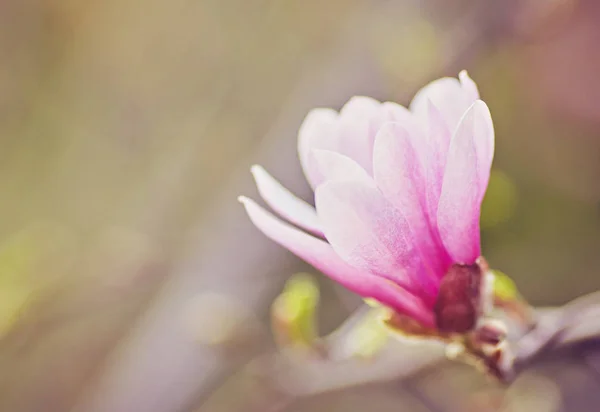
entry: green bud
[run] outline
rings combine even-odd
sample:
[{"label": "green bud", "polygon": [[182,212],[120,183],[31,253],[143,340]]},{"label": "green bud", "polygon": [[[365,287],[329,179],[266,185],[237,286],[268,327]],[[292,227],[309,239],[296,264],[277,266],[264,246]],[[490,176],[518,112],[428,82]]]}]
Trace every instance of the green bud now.
[{"label": "green bud", "polygon": [[317,338],[318,335],[317,330],[316,313],[319,300],[319,289],[317,283],[310,275],[303,273],[299,273],[291,277],[287,282],[282,293],[276,299],[272,307],[272,325],[275,336],[279,344],[285,346],[311,346]]},{"label": "green bud", "polygon": [[494,277],[494,282],[493,286],[494,296],[498,299],[505,301],[509,301],[519,299],[520,297],[519,293],[515,284],[513,280],[501,271],[496,270],[492,270]]}]

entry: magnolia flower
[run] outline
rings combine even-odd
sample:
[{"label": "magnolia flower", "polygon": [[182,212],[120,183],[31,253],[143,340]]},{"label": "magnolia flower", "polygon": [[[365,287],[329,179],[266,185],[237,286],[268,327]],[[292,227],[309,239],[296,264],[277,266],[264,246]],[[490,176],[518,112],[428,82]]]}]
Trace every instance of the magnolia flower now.
[{"label": "magnolia flower", "polygon": [[494,150],[494,131],[488,106],[479,98],[477,86],[464,70],[457,78],[442,78],[432,82],[417,93],[408,108],[389,102],[381,103],[368,97],[353,97],[339,112],[329,109],[314,109],[307,116],[299,131],[298,151],[304,172],[315,193],[315,208],[296,197],[259,166],[253,166],[252,171],[261,195],[265,201],[283,220],[276,217],[248,198],[240,197],[252,221],[263,233],[353,292],[376,301],[426,328],[463,333],[473,328],[481,305],[478,301],[481,276],[486,269],[482,266],[479,222],[480,208],[488,183]]}]

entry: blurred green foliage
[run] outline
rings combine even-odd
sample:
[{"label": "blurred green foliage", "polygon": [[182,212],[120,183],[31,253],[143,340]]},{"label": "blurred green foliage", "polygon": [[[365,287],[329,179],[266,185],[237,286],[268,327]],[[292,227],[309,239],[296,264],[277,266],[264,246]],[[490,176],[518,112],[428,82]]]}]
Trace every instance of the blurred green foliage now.
[{"label": "blurred green foliage", "polygon": [[77,249],[76,238],[66,228],[50,222],[36,222],[4,240],[0,245],[0,337],[4,335],[27,307],[29,302],[35,299],[41,293],[47,292],[59,282],[70,269],[76,257]]}]

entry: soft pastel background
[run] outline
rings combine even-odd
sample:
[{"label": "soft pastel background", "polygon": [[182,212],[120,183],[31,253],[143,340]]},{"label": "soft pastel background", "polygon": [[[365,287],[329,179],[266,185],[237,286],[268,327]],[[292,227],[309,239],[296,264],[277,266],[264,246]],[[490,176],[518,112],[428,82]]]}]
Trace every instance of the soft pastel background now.
[{"label": "soft pastel background", "polygon": [[[312,270],[266,239],[250,223],[236,199],[238,193],[258,197],[249,173],[250,164],[260,163],[301,196],[311,199],[295,156],[296,132],[306,112],[314,106],[340,107],[351,95],[362,94],[406,104],[418,88],[435,78],[468,69],[492,111],[498,136],[495,169],[482,217],[484,249],[490,263],[514,277],[522,293],[535,305],[560,304],[600,286],[600,3],[594,0],[127,0],[5,0],[0,5],[0,412],[131,412],[246,411],[256,404],[276,407],[276,394],[247,371],[252,359],[273,349],[267,322],[269,307],[287,278],[294,272]],[[597,411],[600,397],[595,357],[577,353],[525,372],[509,390],[487,382],[466,367],[453,363],[419,373],[409,383],[391,379],[307,398],[289,405],[289,411]],[[359,301],[321,277],[322,281],[321,324],[324,332],[336,327]]]}]

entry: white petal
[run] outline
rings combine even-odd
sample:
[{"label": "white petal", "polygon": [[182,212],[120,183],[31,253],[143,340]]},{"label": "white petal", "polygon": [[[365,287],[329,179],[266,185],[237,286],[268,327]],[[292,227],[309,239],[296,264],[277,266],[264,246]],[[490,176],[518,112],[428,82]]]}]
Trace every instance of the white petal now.
[{"label": "white petal", "polygon": [[355,161],[370,174],[372,169],[372,152],[374,139],[382,119],[381,103],[374,99],[360,96],[357,96],[350,99],[346,105],[341,109],[339,119],[339,145],[336,151],[349,157]]},{"label": "white petal", "polygon": [[314,207],[292,194],[289,190],[284,187],[268,173],[265,169],[255,164],[251,169],[251,171],[254,177],[260,194],[267,204],[280,215],[289,221],[315,234],[322,236],[322,231]]},{"label": "white petal", "polygon": [[314,169],[318,171],[323,180],[315,182],[317,186],[326,181],[332,180],[359,181],[368,182],[372,183],[372,180],[368,173],[355,161],[348,157],[339,153],[327,150],[313,150],[311,154],[314,162]]},{"label": "white petal", "polygon": [[337,150],[338,145],[338,113],[331,109],[318,108],[310,111],[303,122],[300,128],[298,138],[298,150],[300,161],[309,184],[315,189],[316,185],[314,182],[322,180],[318,172],[312,167],[309,154],[314,149],[320,149]]}]

